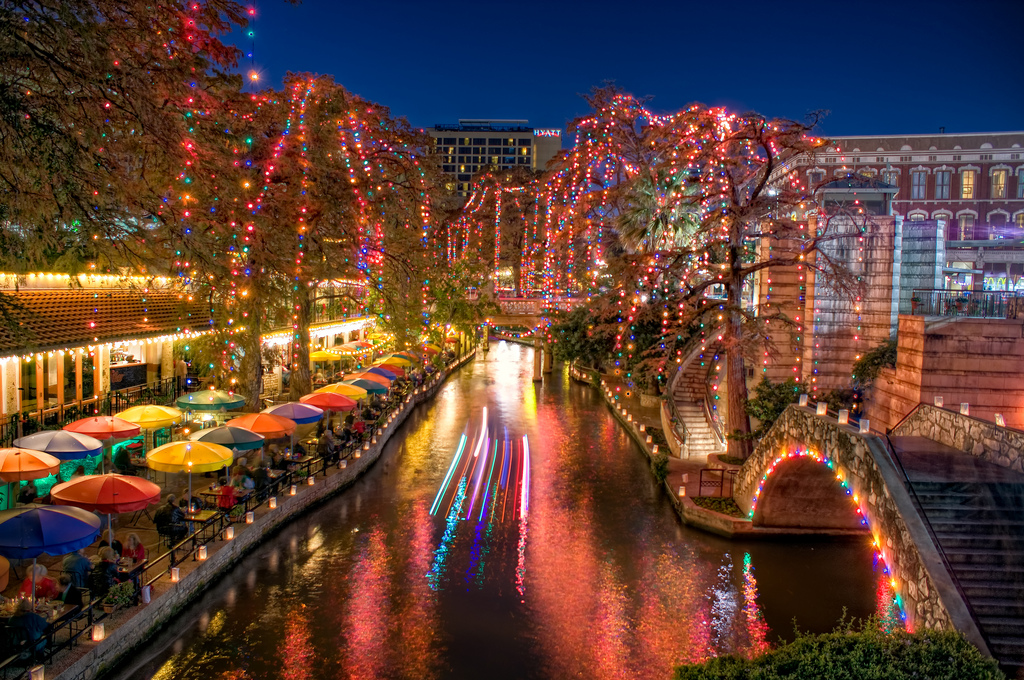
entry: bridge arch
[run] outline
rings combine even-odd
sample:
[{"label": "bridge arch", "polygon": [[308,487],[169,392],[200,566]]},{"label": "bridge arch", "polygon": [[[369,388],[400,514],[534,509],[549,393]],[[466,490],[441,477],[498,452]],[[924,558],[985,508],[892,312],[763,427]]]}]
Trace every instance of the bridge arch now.
[{"label": "bridge arch", "polygon": [[[945,567],[937,550],[881,440],[876,435],[860,432],[856,426],[840,425],[834,417],[816,415],[814,408],[790,405],[760,441],[737,475],[733,496],[738,506],[756,526],[784,526],[808,529],[842,528],[841,522],[853,520],[846,528],[866,527],[877,557],[882,563],[909,628],[951,629],[954,623],[974,641],[981,635],[972,635],[970,616]],[[791,494],[810,491],[829,503],[830,510],[841,526],[829,528],[827,518],[806,518],[821,509],[812,503],[802,503]]]}]

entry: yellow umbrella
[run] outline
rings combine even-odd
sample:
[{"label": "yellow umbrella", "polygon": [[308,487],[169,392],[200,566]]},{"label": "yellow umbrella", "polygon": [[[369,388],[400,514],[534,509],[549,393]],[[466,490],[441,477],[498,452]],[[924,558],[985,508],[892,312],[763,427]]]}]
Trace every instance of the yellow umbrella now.
[{"label": "yellow umbrella", "polygon": [[340,355],[323,350],[319,350],[310,354],[310,361],[336,361],[342,358]]},{"label": "yellow umbrella", "polygon": [[233,451],[222,445],[198,441],[185,440],[165,444],[149,451],[146,457],[147,466],[151,469],[164,472],[189,472],[189,495],[191,504],[192,488],[192,472],[201,473],[216,471],[231,464],[233,460]]},{"label": "yellow umbrella", "polygon": [[182,412],[176,408],[157,405],[143,405],[130,408],[117,414],[117,417],[137,425],[142,429],[153,430],[164,428],[179,422],[182,418]]},{"label": "yellow umbrella", "polygon": [[363,398],[367,395],[367,391],[357,386],[340,383],[335,383],[315,390],[315,392],[339,394],[357,399]]}]

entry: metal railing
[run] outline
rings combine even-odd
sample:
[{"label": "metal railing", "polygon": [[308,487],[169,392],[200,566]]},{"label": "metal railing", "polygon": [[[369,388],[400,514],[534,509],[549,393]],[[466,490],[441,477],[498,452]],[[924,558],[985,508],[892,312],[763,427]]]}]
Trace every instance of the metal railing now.
[{"label": "metal railing", "polygon": [[1021,318],[1024,314],[1024,299],[1010,292],[938,290],[914,290],[911,299],[911,314],[921,316],[965,317],[976,318]]},{"label": "metal railing", "polygon": [[496,300],[503,314],[512,315],[536,315],[554,311],[570,311],[585,301],[579,298],[507,298],[503,297]]},{"label": "metal railing", "polygon": [[[735,483],[735,479],[738,473],[738,469],[704,468],[700,469],[698,496],[704,496],[731,497]],[[711,494],[705,493],[705,489],[718,489],[718,494]]]}]

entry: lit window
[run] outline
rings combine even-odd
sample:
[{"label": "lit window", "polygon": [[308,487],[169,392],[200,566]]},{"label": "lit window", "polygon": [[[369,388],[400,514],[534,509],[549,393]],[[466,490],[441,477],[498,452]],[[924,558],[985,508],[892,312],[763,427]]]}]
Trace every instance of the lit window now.
[{"label": "lit window", "polygon": [[883,173],[883,177],[885,182],[890,185],[897,187],[899,186],[899,173],[895,171],[888,171]]},{"label": "lit window", "polygon": [[1018,213],[1015,217],[1015,222],[1017,227],[1024,230],[1024,213]]},{"label": "lit window", "polygon": [[1018,199],[1024,199],[1024,168],[1017,168],[1017,189],[1016,194]]},{"label": "lit window", "polygon": [[968,240],[972,240],[974,223],[974,215],[968,214],[959,216],[959,240],[963,241]]},{"label": "lit window", "polygon": [[824,172],[815,170],[808,173],[808,180],[812,188],[816,187],[823,182],[824,178]]},{"label": "lit window", "polygon": [[917,213],[910,215],[910,220],[913,221],[922,221],[925,219],[925,215],[920,213]]},{"label": "lit window", "polygon": [[911,198],[917,200],[922,200],[925,198],[926,186],[926,173],[923,171],[914,171],[912,174],[912,185]]},{"label": "lit window", "polygon": [[991,179],[992,179],[991,188],[991,198],[1006,198],[1007,170],[1003,169],[992,170]]},{"label": "lit window", "polygon": [[526,155],[528,154],[529,149],[524,147],[525,148],[520,148],[521,155],[525,156]]},{"label": "lit window", "polygon": [[975,170],[963,170],[961,173],[961,199],[974,199],[974,192],[976,172]]},{"label": "lit window", "polygon": [[944,200],[950,198],[951,171],[945,170],[940,170],[935,172],[935,199]]}]

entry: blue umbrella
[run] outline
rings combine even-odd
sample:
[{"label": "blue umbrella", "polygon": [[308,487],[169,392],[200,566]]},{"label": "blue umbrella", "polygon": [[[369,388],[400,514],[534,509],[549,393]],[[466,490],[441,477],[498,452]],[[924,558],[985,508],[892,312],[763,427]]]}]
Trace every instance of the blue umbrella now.
[{"label": "blue umbrella", "polygon": [[176,400],[177,408],[197,411],[231,411],[242,408],[246,401],[243,396],[225,391],[208,389],[183,395]]},{"label": "blue umbrella", "polygon": [[239,450],[247,450],[258,449],[264,445],[265,437],[248,429],[225,425],[195,432],[188,436],[191,440],[219,444],[228,448]]},{"label": "blue umbrella", "polygon": [[83,458],[101,453],[103,448],[102,442],[90,436],[75,432],[62,430],[49,430],[40,432],[14,440],[14,446],[43,452],[54,456],[61,460],[71,460]]},{"label": "blue umbrella", "polygon": [[317,407],[299,402],[286,402],[286,403],[273,406],[264,410],[265,413],[283,417],[293,420],[296,424],[308,424],[316,422],[322,418],[324,411]]},{"label": "blue umbrella", "polygon": [[373,373],[379,375],[390,380],[395,380],[398,376],[397,374],[378,366],[373,367],[369,368],[364,372]]},{"label": "blue umbrella", "polygon": [[72,506],[43,506],[34,508],[21,508],[0,512],[0,554],[8,558],[33,558],[32,583],[33,602],[35,599],[35,559],[42,554],[57,556],[69,553],[90,545],[100,533],[100,519],[93,513]]},{"label": "blue umbrella", "polygon": [[388,392],[388,388],[378,383],[368,380],[356,379],[343,381],[344,384],[349,384],[363,389],[372,394],[385,394]]},{"label": "blue umbrella", "polygon": [[35,558],[42,554],[57,556],[69,553],[89,545],[99,536],[101,521],[94,513],[70,506],[42,506],[33,508],[20,508],[0,512],[0,555],[10,558]]}]

